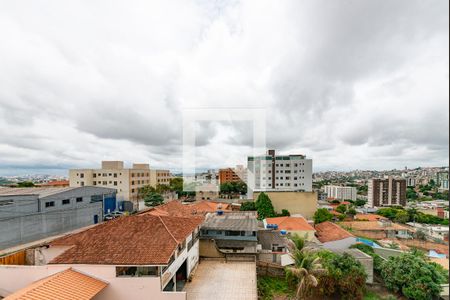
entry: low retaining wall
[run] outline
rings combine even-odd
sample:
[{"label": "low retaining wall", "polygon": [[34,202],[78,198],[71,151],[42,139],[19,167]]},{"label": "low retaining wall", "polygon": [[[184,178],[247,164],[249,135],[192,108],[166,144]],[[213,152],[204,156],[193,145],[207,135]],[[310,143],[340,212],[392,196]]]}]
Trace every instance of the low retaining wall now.
[{"label": "low retaining wall", "polygon": [[285,276],[285,272],[284,267],[283,267],[279,265],[265,262],[261,261],[257,261],[257,275],[263,276],[267,276],[284,278]]}]

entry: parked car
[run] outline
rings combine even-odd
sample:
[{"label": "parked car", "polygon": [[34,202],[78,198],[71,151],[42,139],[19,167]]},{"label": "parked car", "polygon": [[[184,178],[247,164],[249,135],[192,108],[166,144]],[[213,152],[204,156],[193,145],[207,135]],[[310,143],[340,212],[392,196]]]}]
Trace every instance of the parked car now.
[{"label": "parked car", "polygon": [[115,218],[112,214],[105,214],[103,220],[106,221],[111,220]]},{"label": "parked car", "polygon": [[113,216],[114,216],[114,218],[123,216],[124,214],[124,213],[119,211],[115,211],[110,214]]}]

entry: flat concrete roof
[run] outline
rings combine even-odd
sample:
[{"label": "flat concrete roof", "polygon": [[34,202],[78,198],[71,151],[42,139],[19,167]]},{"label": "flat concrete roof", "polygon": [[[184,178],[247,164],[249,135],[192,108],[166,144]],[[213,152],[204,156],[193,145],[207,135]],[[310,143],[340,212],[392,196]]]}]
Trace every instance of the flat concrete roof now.
[{"label": "flat concrete roof", "polygon": [[187,300],[240,300],[244,299],[249,300],[257,300],[256,262],[230,262],[207,260],[201,260],[197,268],[194,273],[192,281],[187,283],[184,290],[187,294]]},{"label": "flat concrete roof", "polygon": [[216,213],[211,213],[207,214],[206,219],[203,225],[202,224],[202,229],[224,230],[241,231],[258,231],[258,222],[256,218],[256,214],[252,212],[224,212],[221,216]]}]

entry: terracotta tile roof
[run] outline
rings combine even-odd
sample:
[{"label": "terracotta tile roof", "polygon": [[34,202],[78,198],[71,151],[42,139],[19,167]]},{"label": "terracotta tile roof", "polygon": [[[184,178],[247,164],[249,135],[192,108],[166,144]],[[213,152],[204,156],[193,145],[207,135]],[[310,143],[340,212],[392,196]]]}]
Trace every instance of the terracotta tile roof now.
[{"label": "terracotta tile roof", "polygon": [[202,201],[189,205],[189,207],[198,213],[203,213],[216,212],[217,210],[230,211],[231,211],[230,206],[230,204],[207,201]]},{"label": "terracotta tile roof", "polygon": [[351,237],[355,237],[353,235],[336,224],[331,222],[326,221],[315,225],[316,233],[316,235],[319,241],[323,243],[327,242],[340,240]]},{"label": "terracotta tile roof", "polygon": [[340,213],[334,210],[332,210],[328,212],[330,212],[330,213],[336,216],[339,216],[343,214],[341,213]]},{"label": "terracotta tile roof", "polygon": [[24,288],[4,298],[6,300],[31,300],[35,299],[60,300],[66,299],[81,300],[86,300],[91,299],[106,287],[107,287],[108,283],[81,273],[71,268],[68,269],[35,282]]},{"label": "terracotta tile roof", "polygon": [[229,204],[224,203],[220,203],[208,201],[201,201],[193,204],[189,204],[185,205],[178,201],[174,200],[162,205],[158,206],[151,210],[144,213],[159,216],[172,216],[189,217],[198,215],[202,216],[210,212],[214,212],[220,209],[224,211],[231,211]]},{"label": "terracotta tile roof", "polygon": [[61,186],[64,187],[68,187],[70,184],[69,180],[60,180],[56,181],[52,181],[44,183],[38,184],[38,186],[43,187],[57,187]]},{"label": "terracotta tile roof", "polygon": [[414,231],[407,227],[396,223],[392,223],[389,225],[383,226],[378,222],[380,221],[351,221],[347,222],[341,222],[340,225],[348,227],[357,230],[381,231],[388,230],[403,230]]},{"label": "terracotta tile roof", "polygon": [[289,217],[285,217],[267,218],[266,221],[269,224],[277,224],[279,229],[291,231],[315,231],[315,229],[309,224],[307,222],[303,217]]},{"label": "terracotta tile roof", "polygon": [[190,218],[166,216],[156,216],[149,214],[140,214],[131,216],[118,218],[95,226],[87,230],[57,239],[50,243],[51,246],[73,246],[51,261],[52,264],[106,264],[121,265],[125,264],[138,265],[146,265],[167,264],[178,245],[202,223],[203,218]]},{"label": "terracotta tile roof", "polygon": [[386,220],[388,219],[380,215],[374,214],[356,214],[354,217],[355,220],[360,220],[375,221],[382,220]]}]

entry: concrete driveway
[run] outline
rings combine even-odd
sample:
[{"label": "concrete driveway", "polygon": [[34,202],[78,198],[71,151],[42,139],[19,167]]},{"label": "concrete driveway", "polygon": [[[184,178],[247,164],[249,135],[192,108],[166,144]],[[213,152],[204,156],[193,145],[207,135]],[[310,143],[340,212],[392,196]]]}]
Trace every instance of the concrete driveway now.
[{"label": "concrete driveway", "polygon": [[195,272],[192,281],[186,284],[184,291],[187,291],[187,300],[257,300],[256,269],[256,262],[229,262],[201,260]]}]

